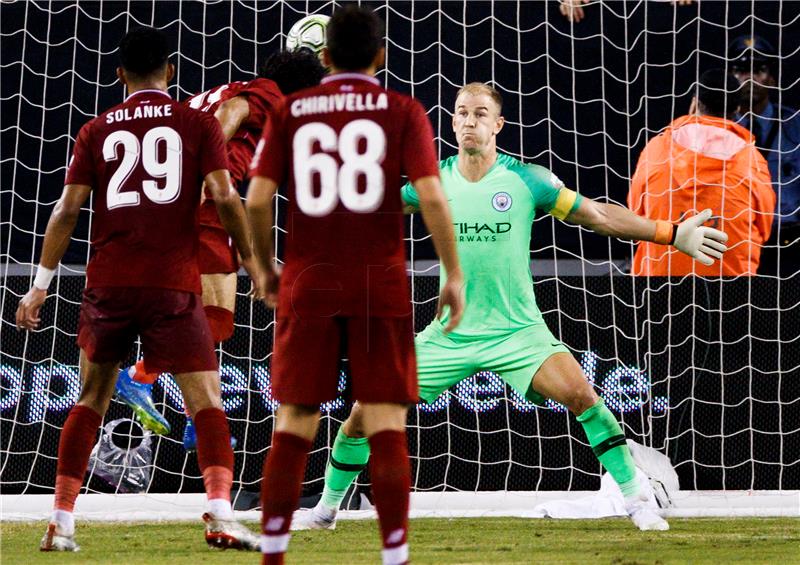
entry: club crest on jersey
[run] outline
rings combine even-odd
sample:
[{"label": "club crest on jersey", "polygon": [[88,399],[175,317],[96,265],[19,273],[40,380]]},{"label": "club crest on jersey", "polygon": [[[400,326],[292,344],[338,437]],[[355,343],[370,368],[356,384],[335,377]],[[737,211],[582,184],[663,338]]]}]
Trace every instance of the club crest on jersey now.
[{"label": "club crest on jersey", "polygon": [[498,192],[493,196],[492,201],[492,205],[494,209],[500,212],[504,212],[509,210],[512,205],[512,199],[511,195],[505,192]]}]

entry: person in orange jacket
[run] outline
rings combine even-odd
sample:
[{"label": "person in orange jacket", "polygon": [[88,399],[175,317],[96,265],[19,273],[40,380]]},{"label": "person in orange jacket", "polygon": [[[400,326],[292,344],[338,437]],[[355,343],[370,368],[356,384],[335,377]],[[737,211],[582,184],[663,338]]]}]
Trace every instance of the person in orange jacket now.
[{"label": "person in orange jacket", "polygon": [[632,274],[647,276],[681,276],[689,274],[712,276],[756,275],[762,246],[769,237],[776,203],[767,163],[757,148],[749,131],[731,120],[739,105],[738,81],[730,74],[714,69],[702,73],[688,114],[673,121],[666,129],[650,140],[642,152],[632,179],[628,202],[629,209],[648,218],[677,222],[704,209],[711,209],[713,226],[729,234],[728,250],[717,263],[707,266],[675,251],[671,247],[639,242],[633,261]]}]

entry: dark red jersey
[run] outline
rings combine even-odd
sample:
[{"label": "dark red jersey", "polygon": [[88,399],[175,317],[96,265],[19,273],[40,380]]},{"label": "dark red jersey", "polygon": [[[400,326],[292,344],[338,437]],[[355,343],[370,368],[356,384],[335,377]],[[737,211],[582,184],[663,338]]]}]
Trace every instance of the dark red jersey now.
[{"label": "dark red jersey", "polygon": [[234,183],[239,186],[246,177],[249,166],[269,113],[283,97],[276,83],[267,79],[257,78],[250,81],[238,81],[222,85],[194,96],[184,102],[191,107],[213,115],[222,103],[235,97],[242,97],[249,103],[249,114],[227,145],[230,175]]},{"label": "dark red jersey", "polygon": [[280,184],[286,182],[288,200],[285,262],[279,295],[279,310],[291,308],[300,315],[327,316],[374,316],[387,317],[407,315],[410,310],[405,261],[403,220],[400,194],[401,176],[406,174],[410,181],[439,174],[432,129],[422,106],[413,98],[382,88],[374,77],[353,73],[343,73],[326,77],[319,86],[304,90],[287,97],[268,122],[254,158],[251,174],[269,178]]},{"label": "dark red jersey", "polygon": [[215,117],[177,103],[164,92],[144,89],[131,95],[123,103],[104,112],[83,126],[77,138],[65,183],[88,185],[93,188],[91,239],[91,256],[87,269],[87,287],[158,287],[197,293],[201,291],[197,257],[198,240],[197,213],[203,179],[209,172],[228,168],[222,131]]}]

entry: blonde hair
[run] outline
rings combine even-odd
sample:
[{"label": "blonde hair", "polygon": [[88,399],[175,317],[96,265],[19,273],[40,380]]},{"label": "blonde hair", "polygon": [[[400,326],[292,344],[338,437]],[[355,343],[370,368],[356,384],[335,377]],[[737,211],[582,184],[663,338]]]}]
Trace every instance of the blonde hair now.
[{"label": "blonde hair", "polygon": [[471,82],[461,87],[457,93],[457,99],[464,93],[468,93],[474,95],[480,95],[484,94],[489,96],[497,106],[498,111],[498,115],[502,115],[502,108],[503,102],[502,97],[498,91],[489,84],[480,82]]}]

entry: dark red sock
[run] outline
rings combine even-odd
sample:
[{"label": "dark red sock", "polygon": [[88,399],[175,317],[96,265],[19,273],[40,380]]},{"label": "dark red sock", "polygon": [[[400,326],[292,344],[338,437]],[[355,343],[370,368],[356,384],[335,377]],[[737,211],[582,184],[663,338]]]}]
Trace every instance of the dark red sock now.
[{"label": "dark red sock", "polygon": [[95,443],[96,434],[103,418],[97,412],[90,408],[82,405],[76,405],[70,411],[63,428],[59,442],[57,465],[57,471],[54,507],[59,510],[72,511],[86,471],[91,451]]},{"label": "dark red sock", "polygon": [[224,308],[215,306],[204,306],[204,310],[210,326],[213,342],[218,343],[223,342],[230,338],[233,334],[235,329],[233,312]]},{"label": "dark red sock", "polygon": [[369,437],[371,451],[370,466],[370,474],[375,505],[378,514],[383,544],[383,563],[399,564],[408,562],[408,549],[407,542],[410,478],[410,465],[408,456],[406,435],[404,431],[386,430]]},{"label": "dark red sock", "polygon": [[227,418],[224,412],[218,408],[208,408],[200,411],[194,416],[197,438],[197,454],[199,466],[203,476],[207,495],[209,499],[215,499],[222,498],[230,501],[230,491],[232,484],[234,457],[230,442],[230,433]]},{"label": "dark red sock", "polygon": [[281,565],[288,545],[292,515],[299,501],[308,453],[311,449],[312,442],[290,433],[277,432],[273,435],[271,448],[265,460],[261,490],[262,510],[262,539],[263,565]]}]

